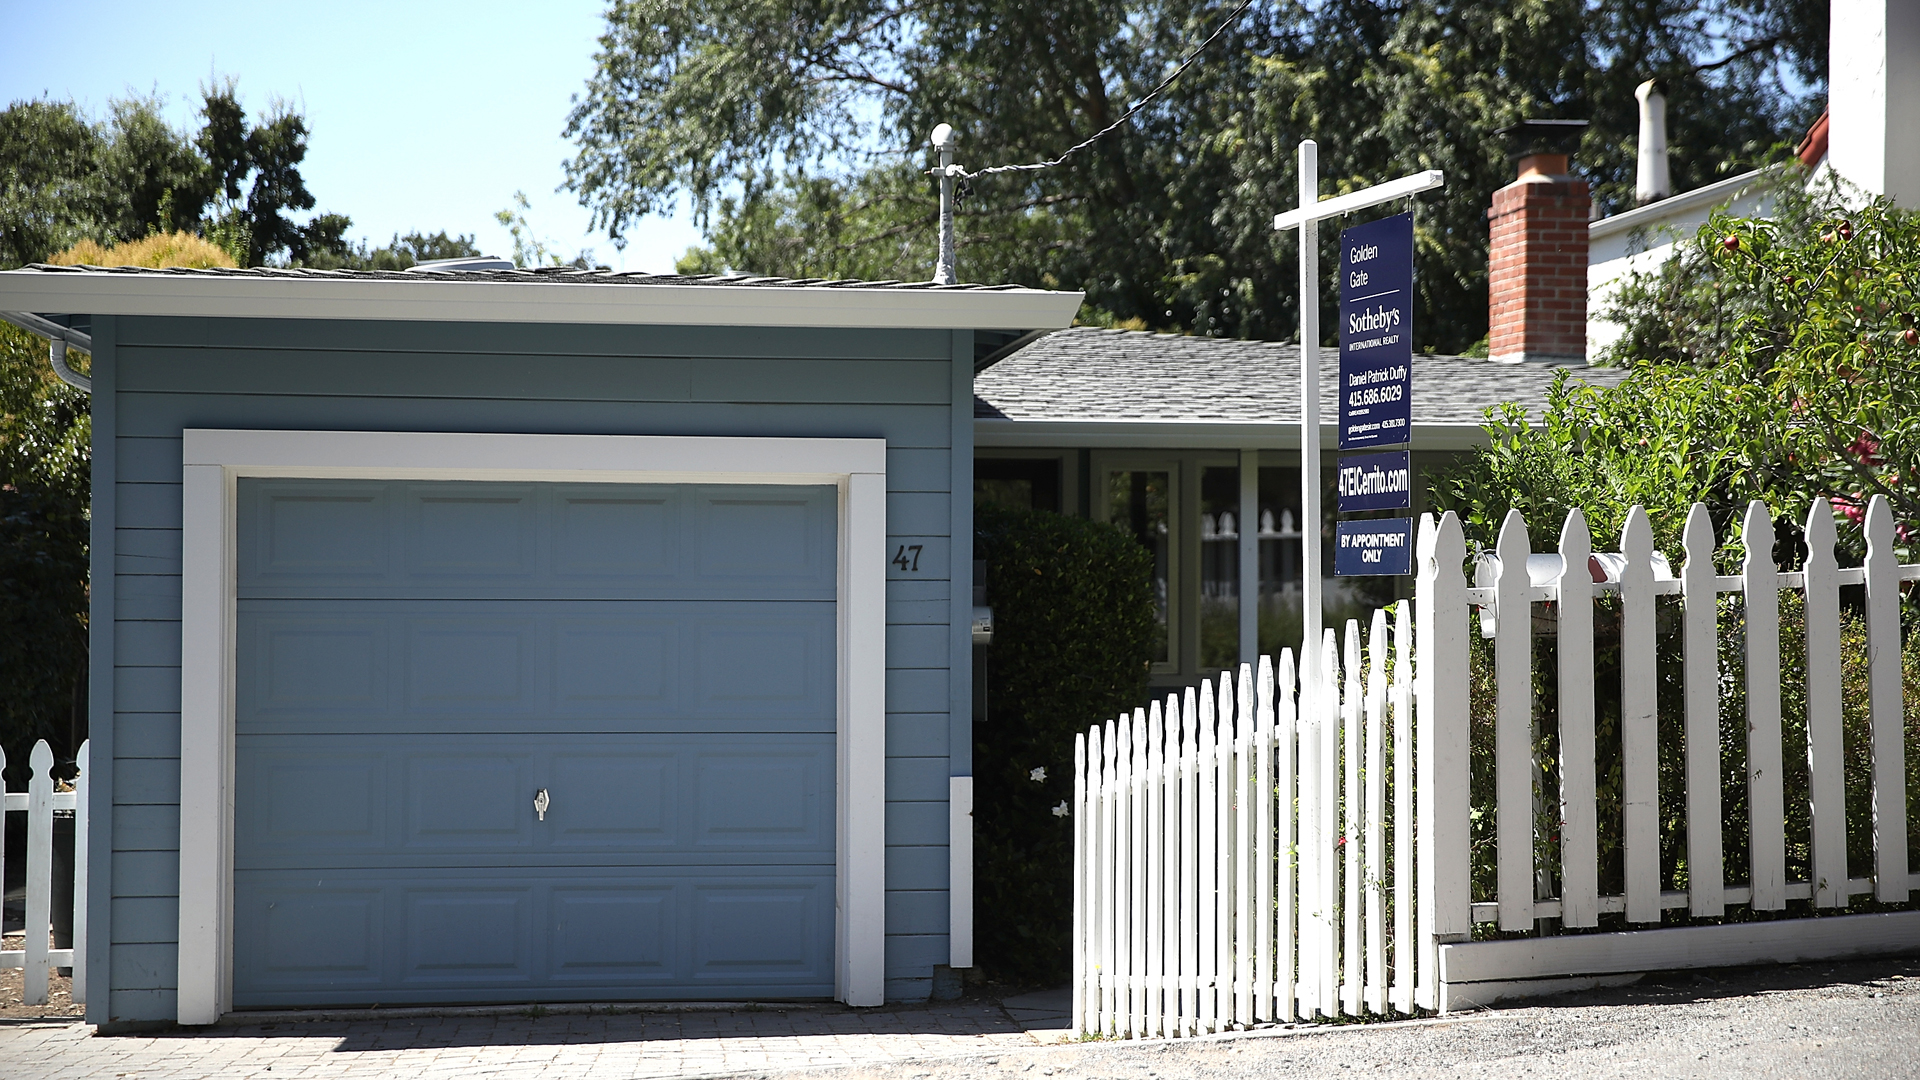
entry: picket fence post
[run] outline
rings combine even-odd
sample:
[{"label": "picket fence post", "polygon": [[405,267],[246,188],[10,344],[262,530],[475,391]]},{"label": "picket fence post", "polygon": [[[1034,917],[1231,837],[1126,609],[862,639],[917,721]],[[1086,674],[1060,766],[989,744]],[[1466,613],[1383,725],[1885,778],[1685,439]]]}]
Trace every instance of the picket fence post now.
[{"label": "picket fence post", "polygon": [[1661,918],[1659,827],[1656,631],[1651,526],[1643,507],[1631,508],[1622,533],[1621,550],[1625,561],[1620,574],[1621,618],[1621,708],[1623,835],[1627,921],[1656,924]]},{"label": "picket fence post", "polygon": [[1127,1035],[1139,1037],[1146,1024],[1146,987],[1142,978],[1146,972],[1146,838],[1146,792],[1142,756],[1146,751],[1146,710],[1135,709],[1131,725],[1120,745],[1125,746],[1127,815],[1127,965],[1123,974],[1127,988]]},{"label": "picket fence post", "polygon": [[1869,653],[1869,706],[1871,733],[1873,843],[1875,854],[1875,899],[1882,903],[1905,903],[1910,894],[1909,858],[1906,827],[1907,795],[1905,783],[1904,710],[1902,695],[1899,566],[1894,550],[1895,528],[1892,509],[1886,496],[1875,494],[1869,502],[1864,524],[1867,545],[1864,567],[1867,642]]},{"label": "picket fence post", "polygon": [[[86,804],[89,775],[90,747],[84,741],[75,756],[77,771],[71,792],[55,792],[52,750],[45,740],[38,740],[29,752],[29,778],[26,792],[7,793],[4,778],[6,754],[0,749],[0,864],[5,863],[5,814],[10,812],[26,814],[25,904],[22,948],[0,953],[0,967],[21,968],[24,1005],[44,1005],[49,1002],[53,968],[71,968],[70,1000],[75,1004],[85,1004],[87,923],[85,916],[88,887],[88,837]],[[52,949],[53,823],[57,812],[71,809],[75,815],[73,875],[74,904],[71,948]]]},{"label": "picket fence post", "polygon": [[1091,915],[1086,887],[1091,853],[1087,830],[1091,817],[1088,803],[1087,734],[1076,733],[1073,752],[1074,788],[1070,826],[1072,830],[1074,859],[1072,886],[1073,915],[1071,937],[1071,1015],[1074,1032],[1079,1033],[1089,1031],[1087,988],[1089,973],[1086,962],[1091,926]]},{"label": "picket fence post", "polygon": [[1236,712],[1234,781],[1235,842],[1234,847],[1234,940],[1231,954],[1235,967],[1233,1020],[1244,1028],[1254,1020],[1254,983],[1255,939],[1251,901],[1254,891],[1255,852],[1250,850],[1254,836],[1253,803],[1256,791],[1250,771],[1253,756],[1251,752],[1256,720],[1252,672],[1249,665],[1239,665],[1235,696]]},{"label": "picket fence post", "polygon": [[1772,515],[1763,501],[1750,501],[1741,530],[1744,553],[1742,568],[1747,716],[1747,782],[1748,788],[1751,907],[1755,910],[1783,910],[1786,904],[1783,745],[1781,713],[1778,593],[1780,576],[1774,559],[1775,531]]},{"label": "picket fence post", "polygon": [[1358,621],[1349,619],[1345,625],[1344,688],[1340,717],[1344,739],[1344,771],[1341,831],[1338,847],[1344,879],[1341,909],[1343,929],[1341,1007],[1346,1015],[1357,1015],[1361,1008],[1362,986],[1361,954],[1364,907],[1361,901],[1363,859],[1360,852],[1365,812],[1360,772],[1364,751],[1362,744],[1361,642]]},{"label": "picket fence post", "polygon": [[1716,543],[1707,507],[1696,502],[1689,513],[1683,535],[1685,558],[1682,573],[1683,594],[1684,738],[1687,820],[1687,855],[1689,910],[1693,916],[1717,917],[1725,914],[1722,843],[1719,713],[1718,626],[1718,578],[1713,559]]},{"label": "picket fence post", "polygon": [[1501,929],[1511,931],[1533,929],[1535,893],[1533,815],[1534,768],[1532,707],[1533,703],[1530,578],[1527,562],[1532,549],[1524,520],[1518,510],[1508,510],[1497,540],[1495,671],[1496,700],[1495,753],[1497,856],[1497,892]]},{"label": "picket fence post", "polygon": [[1337,842],[1339,835],[1341,729],[1340,661],[1336,633],[1332,628],[1324,629],[1320,674],[1321,682],[1316,695],[1316,721],[1320,735],[1318,743],[1319,830],[1320,846],[1319,906],[1322,914],[1319,923],[1320,949],[1317,974],[1318,1010],[1323,1016],[1339,1016],[1340,999],[1341,867]]},{"label": "picket fence post", "polygon": [[1417,878],[1419,882],[1419,1005],[1444,1011],[1447,1007],[1438,971],[1438,945],[1444,941],[1466,940],[1471,930],[1470,861],[1470,742],[1468,690],[1467,587],[1463,569],[1466,553],[1464,533],[1457,516],[1451,510],[1436,521],[1424,515],[1421,522],[1419,609],[1416,614]]},{"label": "picket fence post", "polygon": [[1838,568],[1835,551],[1837,539],[1831,507],[1825,498],[1815,498],[1809,511],[1804,534],[1807,551],[1804,566],[1806,657],[1807,754],[1812,822],[1812,881],[1816,907],[1843,907],[1848,899],[1848,879],[1841,701]]},{"label": "picket fence post", "polygon": [[1200,783],[1200,733],[1198,697],[1189,685],[1181,700],[1181,865],[1181,1001],[1178,1008],[1182,1034],[1199,1034],[1193,1023],[1200,1006],[1200,922],[1194,907],[1194,891],[1201,886],[1193,856],[1200,826],[1194,805],[1194,795]]},{"label": "picket fence post", "polygon": [[1223,1031],[1231,1020],[1234,967],[1232,953],[1234,865],[1238,858],[1233,815],[1234,786],[1231,773],[1235,741],[1233,695],[1228,675],[1223,672],[1219,681],[1216,748],[1212,764],[1216,772],[1215,807],[1217,856],[1213,864],[1215,917],[1214,960],[1215,1008],[1212,1031]]},{"label": "picket fence post", "polygon": [[1394,908],[1392,1006],[1398,1013],[1411,1014],[1414,1010],[1415,963],[1414,914],[1415,875],[1413,803],[1415,754],[1412,731],[1411,683],[1412,637],[1409,603],[1402,600],[1397,606],[1393,636],[1392,707],[1394,799]]},{"label": "picket fence post", "polygon": [[1385,760],[1384,732],[1387,695],[1386,664],[1389,647],[1386,609],[1375,609],[1368,637],[1368,677],[1364,742],[1364,853],[1365,987],[1362,1004],[1375,1015],[1386,1012],[1385,913],[1384,881],[1386,872],[1384,844]]},{"label": "picket fence post", "polygon": [[25,959],[24,1000],[27,1005],[45,1005],[49,999],[49,966],[48,961],[52,873],[53,755],[47,743],[42,739],[33,746],[29,759],[31,770],[28,793],[27,888],[25,911]]},{"label": "picket fence post", "polygon": [[1299,724],[1297,674],[1293,650],[1283,651],[1275,681],[1277,690],[1276,745],[1277,796],[1280,810],[1276,845],[1278,856],[1278,937],[1277,1019],[1291,1021],[1299,1015],[1297,970],[1299,955],[1300,843],[1304,835],[1297,810],[1303,801],[1299,794]]},{"label": "picket fence post", "polygon": [[1317,689],[1304,666],[1296,670],[1296,780],[1299,800],[1295,816],[1297,875],[1296,891],[1297,953],[1296,1010],[1299,1017],[1310,1020],[1319,1010],[1320,904],[1319,723],[1312,703]]},{"label": "picket fence post", "polygon": [[1147,944],[1144,970],[1146,993],[1143,1015],[1144,1034],[1151,1036],[1161,1033],[1166,928],[1165,915],[1165,859],[1166,855],[1164,721],[1160,701],[1152,701],[1147,708],[1147,743],[1144,759],[1146,816],[1146,839],[1144,895]]},{"label": "picket fence post", "polygon": [[1256,678],[1256,713],[1254,738],[1254,827],[1257,840],[1253,860],[1256,873],[1253,910],[1254,918],[1255,963],[1253,973],[1253,1021],[1266,1022],[1275,1019],[1276,947],[1275,923],[1276,919],[1276,799],[1291,803],[1283,789],[1276,793],[1275,750],[1274,742],[1276,725],[1275,674],[1269,657],[1260,656]]},{"label": "picket fence post", "polygon": [[1590,533],[1583,513],[1577,507],[1568,513],[1558,542],[1563,566],[1557,580],[1558,688],[1560,757],[1560,832],[1562,925],[1575,928],[1596,927],[1599,919],[1595,710],[1595,681],[1593,659],[1593,589]]}]

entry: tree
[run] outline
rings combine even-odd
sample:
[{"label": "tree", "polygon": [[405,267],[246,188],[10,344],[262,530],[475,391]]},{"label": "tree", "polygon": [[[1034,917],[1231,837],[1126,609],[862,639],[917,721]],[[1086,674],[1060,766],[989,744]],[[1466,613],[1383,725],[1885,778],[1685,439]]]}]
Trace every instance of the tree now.
[{"label": "tree", "polygon": [[[24,785],[26,753],[36,739],[45,738],[68,759],[77,747],[76,731],[83,732],[87,654],[89,488],[91,428],[86,396],[55,378],[48,363],[45,341],[0,323],[0,597],[0,669],[7,673],[4,692],[0,692],[0,741],[9,762],[8,786]],[[84,368],[86,358],[70,353],[73,362]]]},{"label": "tree", "polygon": [[301,261],[311,252],[333,250],[343,244],[348,218],[324,214],[303,226],[290,215],[316,205],[299,170],[307,150],[308,130],[304,116],[278,103],[261,123],[250,126],[232,80],[202,90],[201,129],[190,136],[167,125],[157,98],[112,100],[106,120],[91,122],[71,102],[19,101],[0,114],[0,265],[13,266],[43,260],[85,238],[105,248],[153,233],[196,232],[231,250],[241,265],[261,265],[272,260]]},{"label": "tree", "polygon": [[97,165],[103,137],[71,104],[38,100],[17,102],[0,115],[0,266],[10,267],[37,260],[76,241],[99,224],[106,199],[99,182]]},{"label": "tree", "polygon": [[316,203],[298,170],[307,150],[307,128],[304,118],[280,105],[273,115],[250,131],[247,138],[247,156],[254,172],[246,206],[252,244],[248,265],[262,265],[268,254],[297,249],[306,237],[301,227],[285,216],[287,210],[310,210]]},{"label": "tree", "polygon": [[153,98],[116,99],[110,103],[106,137],[100,148],[99,168],[101,188],[111,196],[110,216],[102,222],[105,234],[120,240],[136,239],[152,229],[166,234],[195,228],[205,201],[197,197],[205,185],[207,168],[191,141],[168,125],[160,113],[160,102]]},{"label": "tree", "polygon": [[[1886,495],[1896,512],[1902,545],[1920,530],[1920,217],[1829,183],[1808,189],[1804,171],[1783,167],[1774,186],[1776,209],[1767,219],[1715,216],[1657,273],[1629,282],[1611,315],[1629,327],[1608,358],[1630,369],[1625,382],[1612,389],[1564,383],[1553,389],[1543,416],[1529,418],[1512,406],[1488,419],[1491,442],[1434,491],[1438,507],[1458,510],[1475,538],[1490,543],[1508,508],[1519,508],[1535,529],[1554,529],[1572,506],[1586,512],[1596,538],[1618,536],[1629,506],[1646,505],[1660,545],[1675,551],[1687,511],[1695,501],[1708,505],[1719,537],[1731,537],[1750,499],[1763,499],[1780,515],[1782,532],[1791,535],[1819,496],[1829,497],[1837,513],[1858,522],[1872,495]],[[1842,529],[1842,543],[1859,553],[1858,529]]]},{"label": "tree", "polygon": [[202,156],[206,181],[196,189],[197,209],[213,207],[213,223],[244,239],[246,250],[245,265],[263,265],[270,256],[284,253],[296,262],[316,243],[340,242],[350,221],[341,215],[322,215],[314,224],[303,228],[286,216],[286,210],[311,210],[316,203],[298,169],[306,154],[308,131],[304,117],[278,101],[265,121],[250,128],[233,80],[202,90],[202,127],[194,141]]},{"label": "tree", "polygon": [[682,265],[790,275],[925,279],[933,262],[934,204],[923,139],[938,121],[955,125],[968,166],[1048,160],[1116,120],[1224,21],[1228,28],[1164,93],[1126,125],[1052,169],[976,178],[959,209],[964,277],[1087,290],[1089,319],[1221,335],[1285,339],[1296,327],[1289,237],[1274,237],[1272,215],[1294,203],[1294,146],[1302,136],[1319,139],[1325,187],[1344,190],[1423,168],[1445,168],[1449,191],[1418,210],[1419,344],[1455,351],[1485,334],[1485,206],[1512,172],[1494,129],[1529,115],[1585,116],[1594,120],[1578,157],[1606,210],[1631,195],[1636,128],[1632,86],[1654,75],[1671,84],[1676,184],[1689,187],[1739,170],[1811,120],[1811,96],[1795,89],[1825,68],[1825,5],[1809,0],[1526,0],[1504,7],[1451,0],[1331,0],[1313,7],[1262,0],[1237,13],[1229,3],[1119,3],[1088,0],[1038,6],[995,0],[929,7],[896,0],[810,5],[784,0],[622,0],[611,7],[594,74],[566,129],[578,147],[567,182],[616,244],[633,221],[689,196],[711,242]]}]

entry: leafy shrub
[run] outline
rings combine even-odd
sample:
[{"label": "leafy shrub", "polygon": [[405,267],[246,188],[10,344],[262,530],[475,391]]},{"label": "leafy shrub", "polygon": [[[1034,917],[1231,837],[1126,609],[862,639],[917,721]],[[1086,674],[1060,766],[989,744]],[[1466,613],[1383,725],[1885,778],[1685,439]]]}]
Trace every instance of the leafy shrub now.
[{"label": "leafy shrub", "polygon": [[1072,749],[1075,734],[1144,702],[1154,621],[1150,552],[1115,526],[1042,511],[1019,511],[984,505],[976,507],[976,557],[984,559],[996,626],[988,661],[989,720],[974,727],[976,941],[978,962],[999,977],[1024,982],[1057,982],[1067,977],[1071,903],[1072,819],[1055,813],[1073,794]]}]

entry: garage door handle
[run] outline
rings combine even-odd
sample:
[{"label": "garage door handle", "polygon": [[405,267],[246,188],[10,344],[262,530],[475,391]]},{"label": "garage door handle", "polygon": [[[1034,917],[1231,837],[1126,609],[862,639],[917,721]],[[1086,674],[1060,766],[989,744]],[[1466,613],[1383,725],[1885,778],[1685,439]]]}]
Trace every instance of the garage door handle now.
[{"label": "garage door handle", "polygon": [[540,821],[544,821],[544,816],[550,806],[550,797],[547,789],[541,788],[534,797],[533,805]]}]

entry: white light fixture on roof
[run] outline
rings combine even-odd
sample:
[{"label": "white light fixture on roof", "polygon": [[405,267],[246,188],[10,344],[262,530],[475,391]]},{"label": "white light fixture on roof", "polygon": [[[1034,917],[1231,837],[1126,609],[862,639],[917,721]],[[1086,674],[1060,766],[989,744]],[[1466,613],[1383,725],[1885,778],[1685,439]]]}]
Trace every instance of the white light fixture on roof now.
[{"label": "white light fixture on roof", "polygon": [[514,263],[509,260],[494,256],[468,256],[422,262],[406,269],[408,273],[458,272],[474,272],[508,270],[516,269]]},{"label": "white light fixture on roof", "polygon": [[954,224],[954,180],[957,170],[953,162],[953,152],[957,139],[951,126],[942,122],[931,131],[929,140],[939,157],[939,165],[935,172],[939,180],[939,229],[937,263],[931,280],[936,284],[955,284],[957,275]]}]

